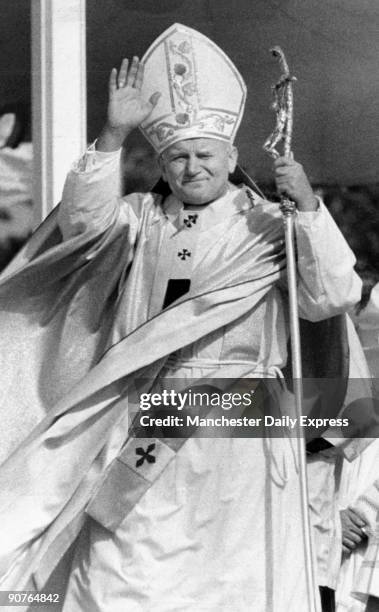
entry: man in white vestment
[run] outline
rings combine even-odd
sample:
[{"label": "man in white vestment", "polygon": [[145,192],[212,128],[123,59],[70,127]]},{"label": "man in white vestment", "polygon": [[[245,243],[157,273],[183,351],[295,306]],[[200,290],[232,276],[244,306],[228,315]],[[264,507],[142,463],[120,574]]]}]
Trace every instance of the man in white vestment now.
[{"label": "man in white vestment", "polygon": [[[51,359],[41,360],[51,377],[32,392],[42,411],[56,404],[26,444],[0,468],[0,575],[1,589],[20,588],[27,567],[39,589],[64,550],[61,539],[76,532],[76,516],[83,516],[63,608],[64,612],[311,612],[307,591],[296,441],[283,426],[282,436],[189,438],[176,445],[166,439],[127,439],[125,388],[140,373],[154,381],[149,391],[160,393],[168,384],[180,391],[195,380],[257,378],[281,379],[287,360],[287,300],[281,289],[286,272],[282,219],[277,207],[244,185],[237,187],[228,181],[237,164],[237,150],[232,143],[242,117],[247,89],[235,66],[216,45],[194,30],[175,24],[154,42],[141,62],[124,60],[119,71],[111,70],[107,119],[101,134],[68,175],[57,218],[63,242],[54,248],[45,238],[35,239],[35,259],[12,281],[25,292],[29,277],[39,281],[42,292],[49,278],[48,304],[55,303],[34,335]],[[278,191],[287,194],[297,205],[296,225],[299,305],[302,317],[316,322],[345,312],[360,300],[361,283],[353,269],[355,258],[321,201],[315,197],[300,163],[281,157],[273,164]],[[162,175],[171,193],[166,197],[152,193],[119,196],[120,149],[129,132],[138,126],[158,152]],[[57,340],[54,359],[45,339],[46,326],[54,328]],[[16,478],[25,469],[30,483],[40,481],[37,490]],[[36,313],[39,297],[31,293],[29,313]],[[56,557],[50,552],[58,541]]]}]

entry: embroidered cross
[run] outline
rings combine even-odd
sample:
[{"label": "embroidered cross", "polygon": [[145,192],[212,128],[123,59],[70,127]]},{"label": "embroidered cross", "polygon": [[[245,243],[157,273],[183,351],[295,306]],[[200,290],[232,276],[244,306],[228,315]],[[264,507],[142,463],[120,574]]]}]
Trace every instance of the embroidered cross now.
[{"label": "embroidered cross", "polygon": [[184,248],[182,251],[177,253],[178,257],[183,260],[187,259],[186,258],[191,256],[191,252]]},{"label": "embroidered cross", "polygon": [[192,225],[196,224],[198,216],[198,214],[191,214],[186,218],[184,219],[184,223],[186,226],[187,227],[192,227]]},{"label": "embroidered cross", "polygon": [[152,452],[155,448],[155,443],[152,443],[147,447],[146,451],[141,447],[137,447],[136,450],[136,454],[140,456],[141,458],[136,461],[136,467],[138,467],[142,466],[145,461],[145,460],[149,463],[155,463],[156,459],[154,455],[151,454]]}]

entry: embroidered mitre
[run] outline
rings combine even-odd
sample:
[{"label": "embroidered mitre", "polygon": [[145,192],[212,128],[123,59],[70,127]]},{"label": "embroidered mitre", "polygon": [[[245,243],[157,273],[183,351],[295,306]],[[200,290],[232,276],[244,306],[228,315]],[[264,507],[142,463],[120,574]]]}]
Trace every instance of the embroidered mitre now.
[{"label": "embroidered mitre", "polygon": [[181,140],[201,137],[233,142],[242,117],[246,98],[246,86],[242,77],[235,66],[225,53],[207,37],[192,29],[180,24],[174,24],[159,36],[146,52],[142,59],[145,68],[142,94],[146,100],[156,91],[160,92],[161,96],[152,113],[139,128],[159,154],[169,146]]}]

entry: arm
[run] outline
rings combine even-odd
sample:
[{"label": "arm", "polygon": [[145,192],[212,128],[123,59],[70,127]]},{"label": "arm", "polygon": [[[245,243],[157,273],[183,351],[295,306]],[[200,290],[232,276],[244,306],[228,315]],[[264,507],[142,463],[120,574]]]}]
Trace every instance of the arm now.
[{"label": "arm", "polygon": [[120,156],[121,146],[132,130],[140,124],[151,112],[159,97],[157,92],[147,101],[143,100],[140,92],[143,79],[143,67],[135,57],[128,71],[128,60],[124,59],[118,74],[116,69],[112,69],[109,81],[109,96],[106,122],[96,142],[74,166],[68,175],[63,191],[63,195],[58,217],[58,221],[65,240],[84,232],[92,230],[101,231],[108,227],[119,211],[120,199]]},{"label": "arm", "polygon": [[360,300],[362,282],[354,270],[355,258],[337,226],[325,207],[314,194],[302,166],[292,159],[281,157],[275,161],[275,174],[278,191],[289,196],[296,203],[298,211],[295,223],[298,258],[298,294],[299,308],[301,316],[312,321],[321,320],[349,310]]},{"label": "arm", "polygon": [[299,292],[299,307],[301,316],[312,321],[321,320],[350,310],[360,301],[362,282],[354,270],[355,257],[325,206],[321,202],[319,211],[313,213],[299,212],[296,224],[296,232],[298,248]]}]

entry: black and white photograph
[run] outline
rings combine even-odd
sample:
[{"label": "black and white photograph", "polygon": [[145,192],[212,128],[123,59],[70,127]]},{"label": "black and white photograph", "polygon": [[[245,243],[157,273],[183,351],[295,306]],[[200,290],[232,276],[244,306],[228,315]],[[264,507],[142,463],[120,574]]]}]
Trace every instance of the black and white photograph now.
[{"label": "black and white photograph", "polygon": [[0,0],[0,610],[30,612],[379,612],[379,2],[371,0]]}]

